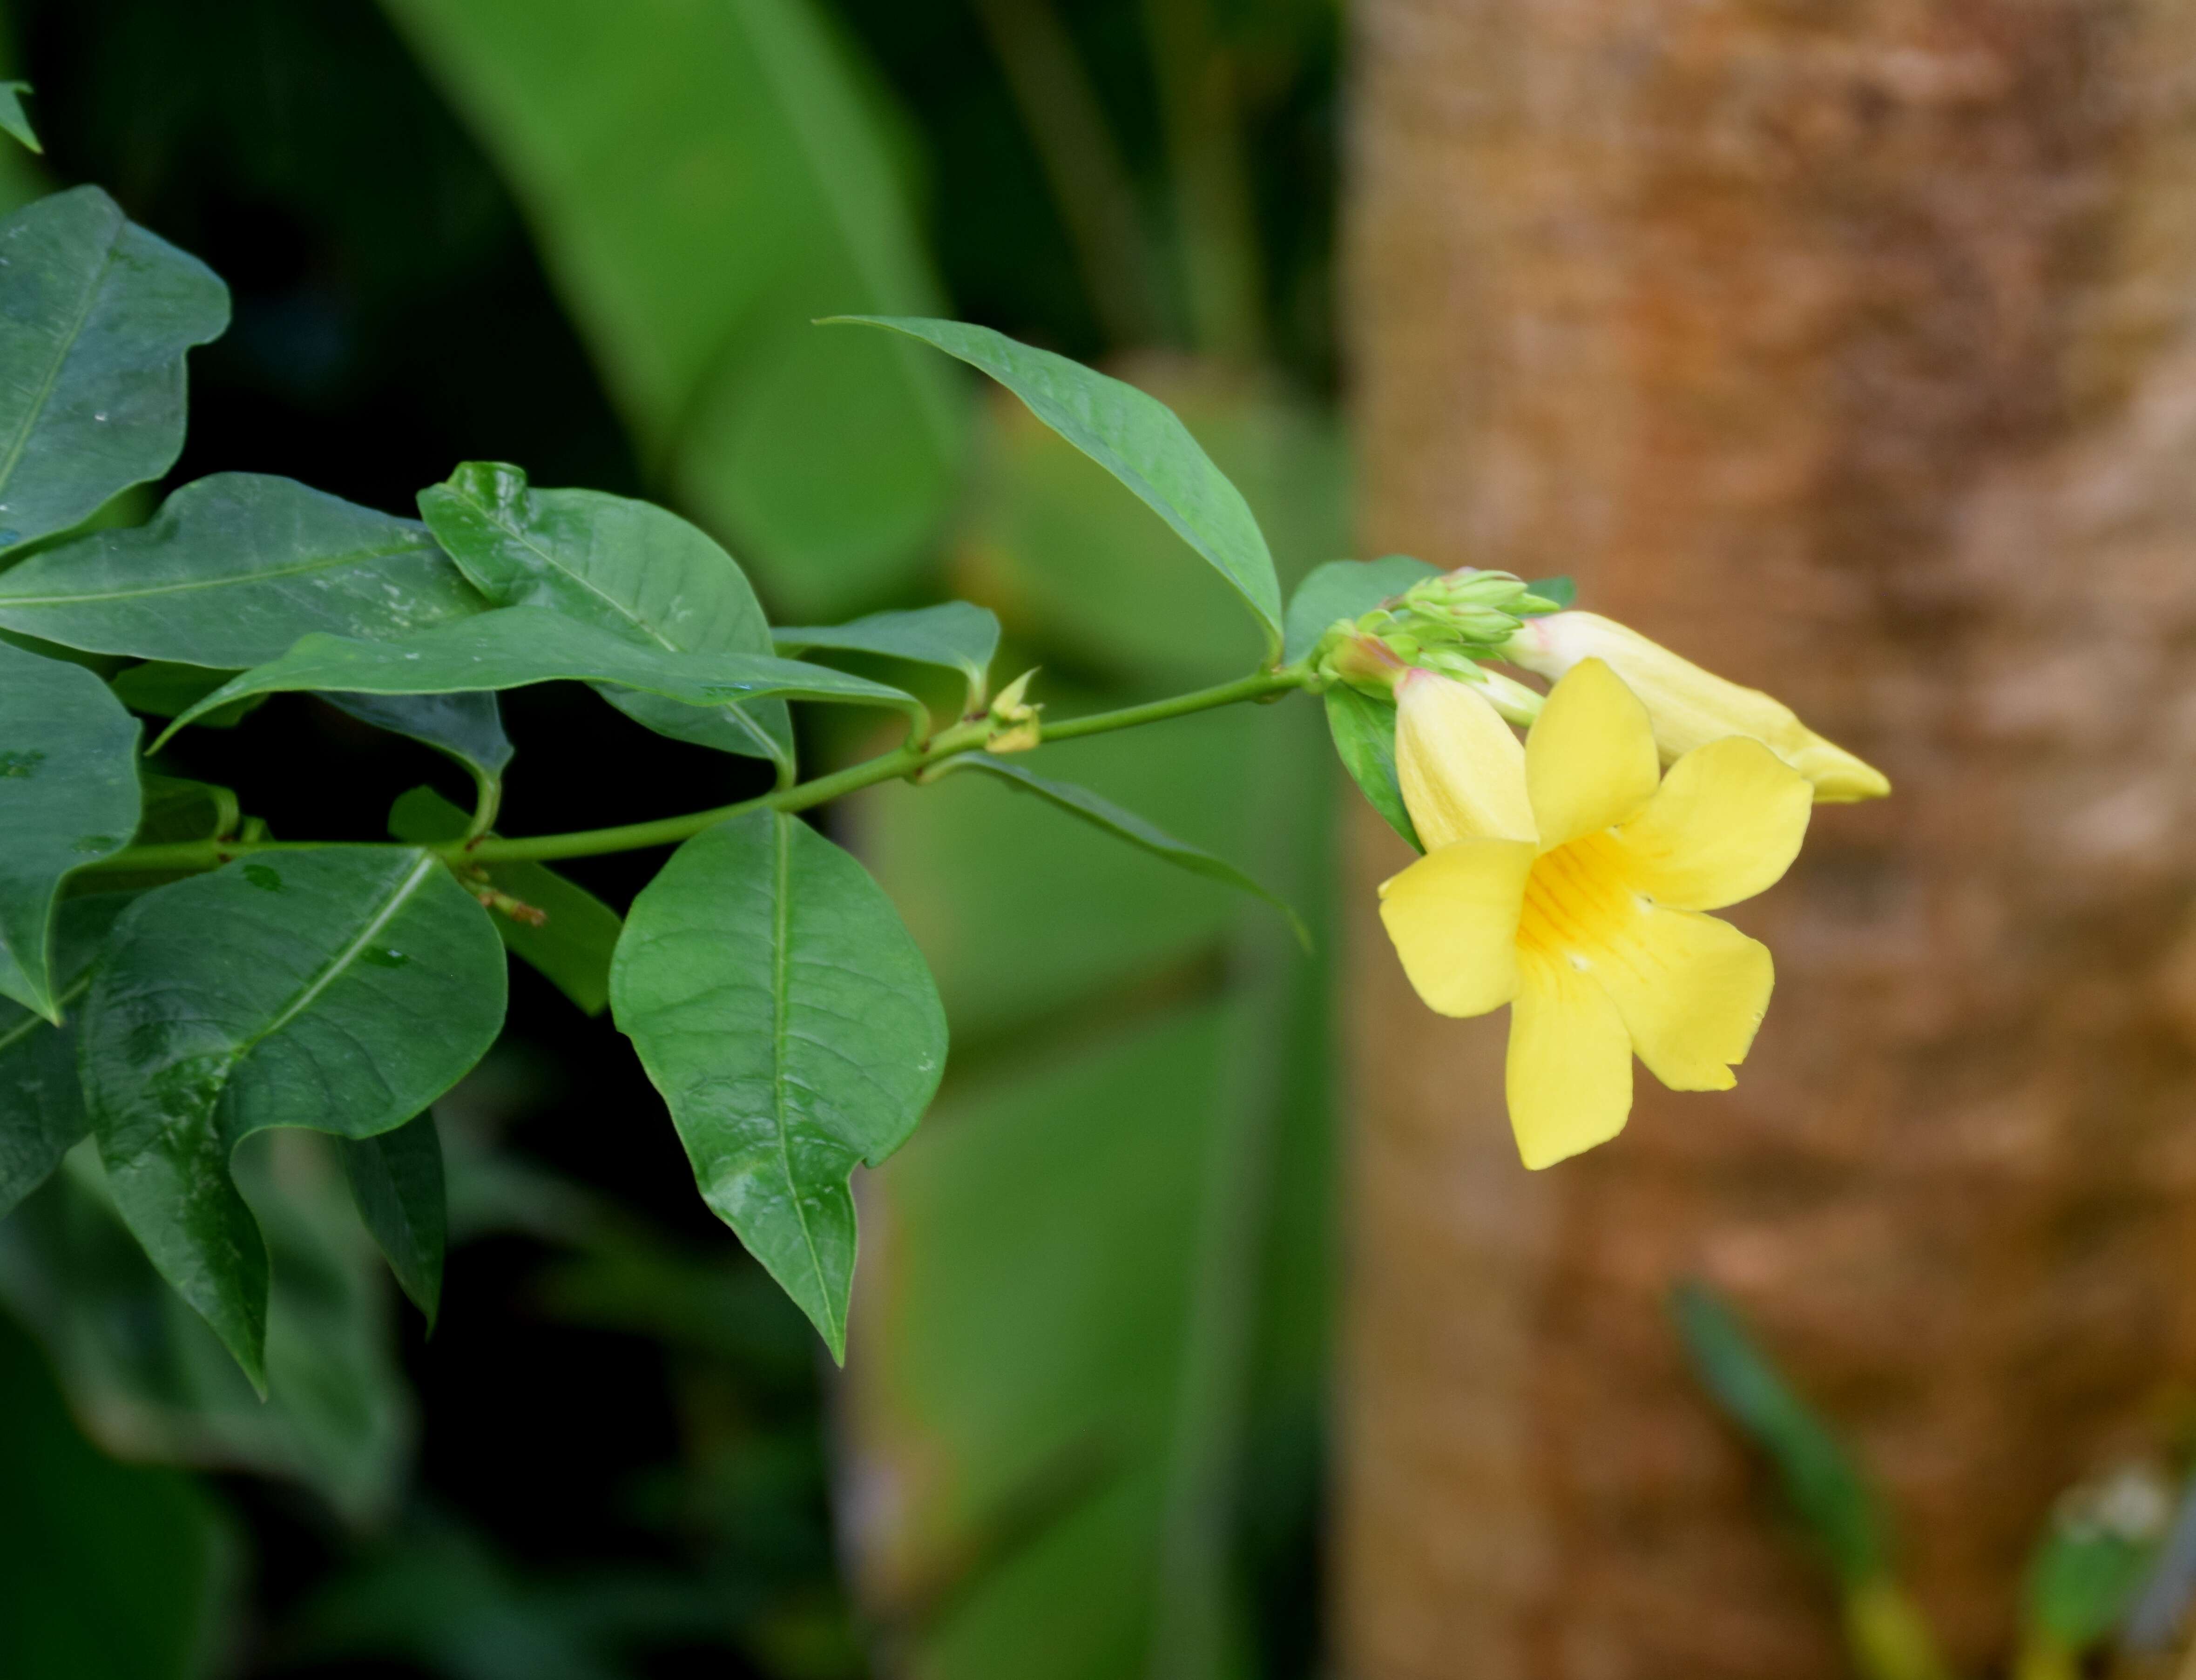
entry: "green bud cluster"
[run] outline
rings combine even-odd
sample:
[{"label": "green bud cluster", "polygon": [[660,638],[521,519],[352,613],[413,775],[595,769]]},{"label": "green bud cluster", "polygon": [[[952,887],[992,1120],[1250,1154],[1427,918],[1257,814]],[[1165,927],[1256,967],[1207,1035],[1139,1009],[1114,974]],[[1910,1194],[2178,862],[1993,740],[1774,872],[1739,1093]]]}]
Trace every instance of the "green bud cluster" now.
[{"label": "green bud cluster", "polygon": [[1483,662],[1500,658],[1500,648],[1521,629],[1523,620],[1562,610],[1563,603],[1536,594],[1522,579],[1508,572],[1464,568],[1425,580],[1354,621],[1339,620],[1326,632],[1315,660],[1323,678],[1384,694],[1401,670],[1414,667],[1434,670],[1483,688],[1501,683],[1505,712],[1539,696],[1483,669]]}]

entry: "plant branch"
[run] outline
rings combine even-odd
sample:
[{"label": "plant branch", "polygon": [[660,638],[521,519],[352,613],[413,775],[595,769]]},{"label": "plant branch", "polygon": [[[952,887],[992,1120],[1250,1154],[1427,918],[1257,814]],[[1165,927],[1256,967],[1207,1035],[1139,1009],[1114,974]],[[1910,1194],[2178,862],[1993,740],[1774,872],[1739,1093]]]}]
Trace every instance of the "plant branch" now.
[{"label": "plant branch", "polygon": [[[757,809],[800,811],[866,787],[932,771],[961,755],[981,750],[999,726],[988,717],[959,722],[922,742],[913,742],[835,772],[723,806],[644,823],[540,836],[459,840],[430,847],[445,857],[483,862],[547,861],[675,845],[721,822]],[[1232,682],[1148,703],[1067,720],[1043,729],[1043,741],[1061,741],[1110,732],[1246,701],[1268,700],[1306,684],[1312,674],[1306,665],[1258,672]],[[130,848],[90,865],[80,873],[188,871],[217,868],[235,858],[260,852],[308,849],[344,842],[310,841],[273,842],[214,839]]]}]

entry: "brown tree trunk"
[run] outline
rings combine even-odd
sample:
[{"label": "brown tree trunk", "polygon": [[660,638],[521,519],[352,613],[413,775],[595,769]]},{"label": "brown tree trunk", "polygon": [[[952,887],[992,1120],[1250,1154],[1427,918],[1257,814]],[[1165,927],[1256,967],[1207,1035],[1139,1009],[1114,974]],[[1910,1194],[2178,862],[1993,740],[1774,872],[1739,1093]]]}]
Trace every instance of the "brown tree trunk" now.
[{"label": "brown tree trunk", "polygon": [[1829,1592],[1778,1522],[1772,1498],[1687,1380],[1660,1304],[1673,1279],[1700,1273],[1733,1296],[1876,1470],[1906,1537],[1909,1579],[1969,1670],[2004,1653],[2020,1559],[2057,1490],[2105,1458],[2158,1445],[2162,1396],[2196,1369],[2196,5],[2132,0],[1358,0],[1351,306],[1367,490],[1365,550],[1578,577],[1585,603],[1783,698],[1893,777],[1889,802],[1819,809],[1806,857],[1784,885],[1735,916],[1776,950],[1779,991],[1735,1094],[1673,1096],[1644,1076],[1629,1130],[1612,1146],[1537,1176],[1518,1168],[1500,1111],[1501,1021],[1439,1022],[1411,996],[1370,915],[1372,883],[1399,860],[1372,821],[1361,824],[1355,1025],[1359,1097],[1340,1505],[1341,1653],[1351,1680],[1798,1680],[1842,1672]]}]

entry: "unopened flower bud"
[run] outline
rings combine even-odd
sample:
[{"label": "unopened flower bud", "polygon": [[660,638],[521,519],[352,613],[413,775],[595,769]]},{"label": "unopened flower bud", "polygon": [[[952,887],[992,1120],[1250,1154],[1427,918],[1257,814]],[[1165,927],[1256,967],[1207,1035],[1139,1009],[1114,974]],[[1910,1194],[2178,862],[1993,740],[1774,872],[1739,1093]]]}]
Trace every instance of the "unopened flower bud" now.
[{"label": "unopened flower bud", "polygon": [[1037,672],[1034,667],[1008,684],[993,697],[989,707],[989,716],[997,727],[985,741],[986,750],[996,754],[1030,750],[1038,745],[1041,738],[1040,705],[1026,701],[1025,696]]},{"label": "unopened flower bud", "polygon": [[1330,644],[1318,663],[1322,673],[1367,693],[1386,696],[1408,668],[1381,637],[1361,633],[1347,621],[1340,621],[1329,633]]},{"label": "unopened flower bud", "polygon": [[1608,664],[1646,707],[1660,756],[1667,764],[1710,742],[1738,735],[1759,740],[1813,784],[1817,802],[1852,802],[1887,795],[1891,784],[1879,771],[1806,728],[1792,710],[1770,696],[1715,676],[1616,621],[1581,611],[1565,611],[1528,621],[1501,647],[1502,656],[1543,677],[1557,680],[1584,659],[1598,658]]}]

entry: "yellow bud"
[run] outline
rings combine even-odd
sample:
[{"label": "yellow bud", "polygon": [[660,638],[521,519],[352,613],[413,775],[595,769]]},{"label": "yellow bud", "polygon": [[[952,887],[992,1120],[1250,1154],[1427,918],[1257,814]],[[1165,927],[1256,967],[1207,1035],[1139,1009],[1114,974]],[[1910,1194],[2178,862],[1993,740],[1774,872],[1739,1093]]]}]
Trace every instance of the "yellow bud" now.
[{"label": "yellow bud", "polygon": [[1892,789],[1882,773],[1806,727],[1792,710],[1771,696],[1716,676],[1614,621],[1581,611],[1566,611],[1529,621],[1502,647],[1502,656],[1541,676],[1557,680],[1583,659],[1598,658],[1608,664],[1647,708],[1660,756],[1666,765],[1710,742],[1737,735],[1759,740],[1813,785],[1817,803],[1852,802],[1886,796]]},{"label": "yellow bud", "polygon": [[1429,671],[1413,670],[1397,684],[1396,764],[1400,789],[1419,836],[1429,850],[1466,839],[1534,840],[1537,832],[1527,793],[1523,748],[1516,735],[1476,687]]}]

